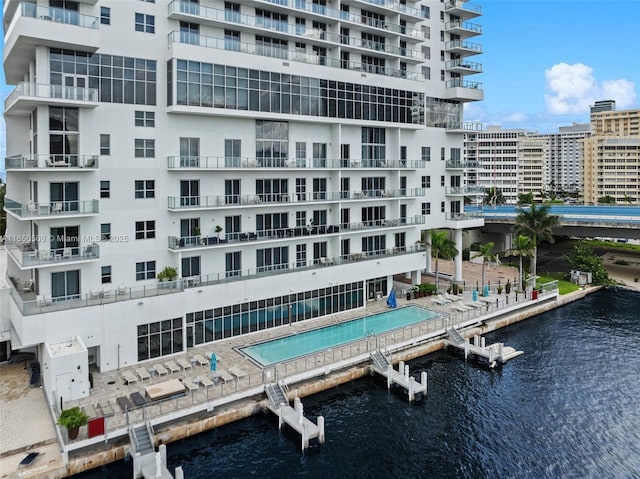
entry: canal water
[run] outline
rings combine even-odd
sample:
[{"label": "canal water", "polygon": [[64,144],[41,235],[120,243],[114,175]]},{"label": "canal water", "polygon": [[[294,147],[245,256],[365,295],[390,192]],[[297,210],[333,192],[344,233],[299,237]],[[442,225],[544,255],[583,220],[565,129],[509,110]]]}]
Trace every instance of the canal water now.
[{"label": "canal water", "polygon": [[[412,373],[428,372],[429,395],[422,401],[410,406],[401,391],[388,392],[382,380],[368,377],[303,400],[307,417],[325,416],[327,444],[301,451],[298,437],[285,431],[279,435],[274,417],[261,415],[167,446],[170,470],[181,464],[186,479],[258,477],[262,479],[300,476],[317,478],[640,478],[640,293],[623,290],[606,290],[588,296],[582,300],[487,335],[487,343],[501,341],[526,353],[493,371],[444,351],[410,362]],[[75,477],[88,478],[131,478],[131,463],[122,462]]]}]

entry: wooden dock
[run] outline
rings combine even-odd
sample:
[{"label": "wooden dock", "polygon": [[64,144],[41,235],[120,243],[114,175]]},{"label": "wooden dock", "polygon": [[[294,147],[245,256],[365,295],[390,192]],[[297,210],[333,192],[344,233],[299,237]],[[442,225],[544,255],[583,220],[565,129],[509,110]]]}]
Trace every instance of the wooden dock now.
[{"label": "wooden dock", "polygon": [[286,388],[280,383],[272,383],[265,386],[265,390],[269,400],[268,409],[278,416],[279,422],[278,426],[280,431],[285,423],[301,436],[301,445],[303,450],[309,447],[309,443],[311,439],[317,439],[320,444],[324,444],[325,440],[324,423],[324,416],[318,416],[316,425],[304,416],[303,407],[302,403],[298,397],[294,398],[294,407],[290,406],[288,401]]},{"label": "wooden dock", "polygon": [[419,382],[409,374],[409,366],[400,361],[398,372],[394,369],[389,357],[384,355],[381,351],[375,351],[371,354],[372,362],[372,369],[387,379],[387,387],[390,389],[393,384],[397,385],[407,391],[408,397],[410,403],[419,398],[427,395],[427,372],[421,372],[421,381]]},{"label": "wooden dock", "polygon": [[487,363],[490,368],[494,368],[499,364],[503,364],[510,360],[523,354],[523,351],[518,351],[511,347],[506,346],[502,343],[495,343],[488,346],[485,345],[485,338],[477,335],[473,337],[473,341],[463,337],[454,327],[447,329],[448,338],[444,342],[449,346],[464,352],[465,361],[471,354],[482,361]]}]

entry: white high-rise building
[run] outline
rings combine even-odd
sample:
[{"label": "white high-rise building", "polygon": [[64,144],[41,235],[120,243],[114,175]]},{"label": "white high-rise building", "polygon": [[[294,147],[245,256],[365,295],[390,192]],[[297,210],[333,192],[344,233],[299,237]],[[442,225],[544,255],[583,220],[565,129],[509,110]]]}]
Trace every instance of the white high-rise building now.
[{"label": "white high-rise building", "polygon": [[[318,0],[179,1],[57,0],[27,2],[4,0],[4,66],[7,82],[17,86],[4,105],[7,130],[7,271],[10,287],[2,292],[0,314],[9,319],[13,349],[30,347],[53,362],[42,372],[46,388],[69,400],[85,393],[83,387],[70,382],[55,346],[73,339],[75,351],[87,358],[72,373],[84,378],[90,365],[104,371],[186,351],[194,346],[363,306],[365,302],[391,290],[395,274],[405,274],[416,283],[429,255],[418,244],[423,230],[448,227],[462,250],[462,228],[479,226],[483,221],[463,214],[463,197],[473,193],[462,182],[463,102],[483,100],[482,84],[465,79],[483,68],[471,59],[483,49],[470,39],[480,34],[480,7],[460,1]],[[456,260],[456,280],[462,280],[461,255]]]}]

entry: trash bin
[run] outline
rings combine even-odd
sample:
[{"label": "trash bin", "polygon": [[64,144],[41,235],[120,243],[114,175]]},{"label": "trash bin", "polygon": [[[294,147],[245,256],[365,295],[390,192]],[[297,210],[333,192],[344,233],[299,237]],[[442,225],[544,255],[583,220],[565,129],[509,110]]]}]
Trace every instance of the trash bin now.
[{"label": "trash bin", "polygon": [[410,290],[406,292],[406,300],[411,300],[411,292]]},{"label": "trash bin", "polygon": [[537,300],[538,298],[538,290],[534,290],[536,289],[532,290],[532,300]]}]

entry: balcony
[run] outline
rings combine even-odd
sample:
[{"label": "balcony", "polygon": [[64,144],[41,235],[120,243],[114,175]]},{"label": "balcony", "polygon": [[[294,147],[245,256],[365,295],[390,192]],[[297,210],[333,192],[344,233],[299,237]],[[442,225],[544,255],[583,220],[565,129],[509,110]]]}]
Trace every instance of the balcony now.
[{"label": "balcony", "polygon": [[6,198],[5,201],[5,211],[20,220],[33,220],[42,219],[63,218],[83,216],[91,216],[99,213],[99,204],[98,200],[91,200],[81,201],[77,200],[71,201],[60,201],[48,203],[32,202],[25,204]]},{"label": "balcony", "polygon": [[450,1],[446,1],[444,9],[445,13],[459,17],[465,19],[475,18],[482,15],[482,9],[480,5],[468,3],[464,0],[454,0]]},{"label": "balcony", "polygon": [[17,155],[5,158],[5,170],[19,170],[36,171],[43,170],[60,172],[61,170],[66,171],[95,171],[98,169],[99,161],[98,155],[67,155],[44,154],[40,155]]},{"label": "balcony", "polygon": [[478,24],[456,20],[445,23],[445,30],[447,33],[454,34],[462,38],[467,38],[483,34],[482,33],[482,26]]},{"label": "balcony", "polygon": [[32,3],[22,2],[12,18],[9,26],[5,31],[4,67],[7,76],[6,80],[8,84],[17,84],[24,79],[24,72],[29,71],[29,64],[35,57],[35,45],[47,47],[94,52],[100,47],[100,33],[99,29],[100,21],[98,17],[81,14],[75,11],[57,8],[41,6]]},{"label": "balcony", "polygon": [[54,106],[64,106],[84,108],[93,108],[97,107],[99,98],[97,89],[91,88],[68,87],[59,85],[38,84],[29,82],[21,82],[17,86],[8,96],[5,101],[5,115],[29,115],[34,110],[36,106],[45,103]]},{"label": "balcony", "polygon": [[234,208],[248,206],[254,207],[261,206],[288,205],[300,203],[327,202],[339,202],[355,200],[377,201],[398,198],[407,198],[424,196],[424,188],[409,188],[407,189],[373,190],[365,191],[286,193],[271,193],[240,195],[196,196],[168,197],[168,210],[192,210],[226,208]]},{"label": "balcony", "polygon": [[457,212],[447,213],[446,216],[447,227],[453,229],[472,228],[484,226],[484,217],[482,211],[476,211],[472,212]]},{"label": "balcony", "polygon": [[446,188],[444,193],[448,196],[475,196],[484,194],[484,190],[482,187],[474,186],[451,186]]},{"label": "balcony", "polygon": [[405,228],[426,223],[423,215],[419,215],[411,218],[374,220],[340,225],[326,225],[299,227],[287,227],[238,233],[225,233],[223,237],[213,236],[168,236],[168,249],[174,252],[197,249],[207,249],[231,246],[235,248],[239,244],[261,243],[271,241],[283,241],[310,236],[345,235],[359,233],[368,233],[379,230]]},{"label": "balcony", "polygon": [[447,71],[457,73],[461,75],[465,75],[482,73],[483,69],[482,64],[474,62],[470,62],[464,59],[458,59],[454,60],[450,60],[446,62],[445,67]]},{"label": "balcony", "polygon": [[445,50],[449,53],[457,54],[463,56],[467,56],[479,54],[483,53],[482,45],[466,41],[458,40],[453,40],[445,43]]},{"label": "balcony", "polygon": [[388,160],[333,159],[315,158],[267,158],[245,157],[221,157],[199,156],[168,156],[167,168],[171,170],[210,169],[290,169],[294,170],[303,169],[386,169],[392,170],[397,169],[416,169],[424,167],[424,161],[418,160],[400,160],[396,161]]},{"label": "balcony", "polygon": [[484,98],[484,92],[482,89],[482,83],[478,82],[465,81],[459,78],[455,79],[449,80],[445,82],[445,98],[451,100],[455,100],[463,102],[472,101],[482,101]]},{"label": "balcony", "polygon": [[272,269],[254,268],[202,275],[196,277],[182,278],[175,281],[165,282],[144,286],[130,287],[126,285],[121,285],[111,288],[94,289],[89,292],[71,297],[53,298],[49,295],[41,294],[30,289],[26,291],[21,287],[28,282],[20,278],[8,277],[9,293],[23,316],[49,313],[87,307],[112,304],[117,302],[135,300],[169,294],[180,293],[189,288],[208,286],[263,277],[268,277],[300,271],[310,271],[321,268],[359,263],[365,261],[378,261],[383,258],[412,254],[423,253],[424,249],[420,244],[409,247],[397,247],[380,250],[361,252],[356,252],[342,256],[324,258],[324,260],[310,261],[300,265],[295,263],[280,265],[274,265]]},{"label": "balcony", "polygon": [[462,160],[447,160],[445,166],[447,170],[457,170],[472,169],[476,169],[480,166],[478,161]]},{"label": "balcony", "polygon": [[279,67],[281,67],[281,61],[292,61],[325,67],[338,68],[345,70],[349,70],[360,73],[369,73],[415,81],[424,81],[426,77],[421,73],[350,61],[282,48],[235,41],[195,34],[187,34],[178,31],[174,31],[169,34],[169,43],[172,50],[169,55],[176,58],[189,57],[189,51],[180,49],[179,45],[202,47],[232,52],[273,58],[279,60]]},{"label": "balcony", "polygon": [[8,241],[6,249],[8,253],[22,270],[73,263],[79,263],[98,260],[100,258],[99,249],[99,245],[94,243],[90,245],[82,247],[68,247],[51,250],[37,250],[37,244],[31,243],[21,243]]},{"label": "balcony", "polygon": [[479,122],[452,122],[450,123],[446,123],[445,126],[447,133],[469,133],[480,132],[484,131],[484,125]]}]

